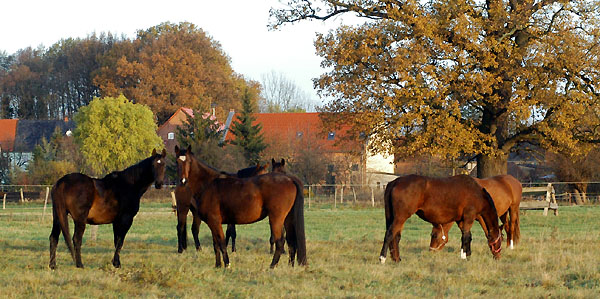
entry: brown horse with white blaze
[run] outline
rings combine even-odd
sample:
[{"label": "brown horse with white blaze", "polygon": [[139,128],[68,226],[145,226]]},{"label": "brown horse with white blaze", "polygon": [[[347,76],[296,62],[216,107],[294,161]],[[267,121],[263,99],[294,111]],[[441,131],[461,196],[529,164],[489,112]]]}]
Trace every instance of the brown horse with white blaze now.
[{"label": "brown horse with white blaze", "polygon": [[[507,234],[507,247],[513,249],[519,242],[520,238],[519,207],[522,196],[522,185],[517,179],[510,175],[501,175],[483,179],[475,178],[476,182],[489,192],[494,202],[499,217],[502,222],[501,231],[503,227]],[[434,226],[431,235],[430,250],[434,251],[442,249],[448,241],[448,233],[453,224],[453,222],[442,225]],[[481,224],[485,234],[487,235],[488,231],[481,217],[477,217],[477,221]]]},{"label": "brown horse with white blaze", "polygon": [[[222,224],[247,224],[256,222],[268,217],[272,235],[276,238],[276,248],[270,267],[275,267],[279,260],[286,240],[290,258],[289,262],[293,267],[296,257],[300,265],[307,265],[304,222],[303,197],[303,185],[297,178],[279,173],[273,173],[242,179],[229,176],[224,176],[218,171],[197,160],[189,147],[185,150],[180,150],[177,146],[175,150],[177,162],[178,176],[182,185],[188,185],[193,195],[200,219],[206,223],[211,230],[216,261],[215,266],[221,267],[221,253],[225,267],[229,267],[229,259],[226,247]],[[283,230],[285,225],[286,235],[284,241]]]},{"label": "brown horse with white blaze", "polygon": [[[56,250],[60,233],[62,232],[70,253],[78,268],[82,268],[81,251],[82,238],[87,224],[95,225],[112,223],[113,227],[115,251],[112,263],[117,269],[121,266],[119,253],[123,245],[125,236],[132,224],[133,220],[139,209],[141,197],[153,183],[157,189],[161,188],[163,183],[166,163],[166,150],[158,155],[154,149],[152,155],[138,163],[129,167],[125,170],[112,172],[101,179],[92,178],[80,173],[72,173],[64,176],[56,182],[51,191],[53,215],[53,225],[50,237],[50,258],[49,267],[53,270],[56,266]],[[73,239],[71,239],[68,226],[68,214],[70,214],[75,225]]]},{"label": "brown horse with white blaze", "polygon": [[387,184],[384,196],[386,223],[386,232],[380,256],[381,263],[385,262],[387,252],[389,247],[392,258],[396,262],[400,261],[398,244],[405,221],[415,213],[422,219],[436,225],[457,222],[462,232],[461,258],[466,259],[471,253],[470,243],[472,238],[470,230],[477,216],[481,215],[489,230],[488,243],[494,258],[499,258],[501,249],[501,237],[496,210],[493,202],[488,192],[483,188],[472,178],[465,175],[461,175],[445,178],[433,178],[415,175],[400,177]]}]

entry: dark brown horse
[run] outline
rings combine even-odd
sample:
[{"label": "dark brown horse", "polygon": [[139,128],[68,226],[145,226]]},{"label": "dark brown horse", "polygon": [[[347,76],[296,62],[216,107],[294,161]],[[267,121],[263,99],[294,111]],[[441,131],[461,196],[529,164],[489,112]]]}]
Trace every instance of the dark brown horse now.
[{"label": "dark brown horse", "polygon": [[386,223],[386,232],[380,257],[381,264],[385,262],[387,252],[389,247],[392,258],[396,262],[400,261],[398,245],[403,227],[406,220],[415,213],[422,219],[431,223],[435,226],[452,222],[457,222],[462,232],[461,258],[465,258],[471,254],[471,234],[470,230],[477,216],[481,215],[486,226],[489,230],[488,243],[494,258],[499,258],[501,249],[501,237],[496,209],[488,192],[483,188],[471,177],[464,175],[455,176],[447,178],[432,178],[415,175],[400,177],[387,184],[384,196]]},{"label": "dark brown horse", "polygon": [[[500,175],[494,177],[483,179],[474,178],[479,184],[489,192],[494,202],[498,214],[502,222],[501,229],[504,228],[507,234],[507,246],[512,250],[520,241],[519,207],[522,195],[522,185],[517,179],[509,175]],[[448,241],[448,233],[453,224],[453,222],[442,225],[434,226],[431,235],[430,250],[441,250]],[[487,235],[488,231],[480,215],[477,219],[481,224],[485,234]]]},{"label": "dark brown horse", "polygon": [[271,172],[273,172],[286,173],[285,162],[286,161],[282,158],[280,162],[276,162],[275,159],[272,158],[271,165],[272,163]]},{"label": "dark brown horse", "polygon": [[[201,250],[201,245],[199,239],[199,228],[202,221],[198,216],[195,203],[192,199],[192,194],[188,186],[183,184],[178,184],[175,190],[176,206],[178,223],[177,225],[178,247],[178,252],[181,253],[187,249],[187,240],[186,225],[188,212],[192,213],[193,220],[191,228],[192,235],[194,239],[195,245],[197,251]],[[221,176],[244,177],[248,177],[267,173],[267,165],[262,165],[258,164],[258,165],[242,169],[237,172],[237,174],[232,174],[221,172]],[[226,235],[226,244],[232,237],[232,252],[236,251],[235,243],[236,233],[234,224],[232,224],[227,226]]]},{"label": "dark brown horse", "polygon": [[[82,238],[87,224],[97,225],[113,223],[115,253],[111,263],[117,268],[121,266],[119,253],[122,247],[125,236],[132,224],[133,220],[139,209],[140,199],[153,182],[157,189],[161,188],[164,180],[166,150],[158,155],[154,149],[151,156],[122,171],[115,171],[100,179],[92,178],[80,173],[74,173],[66,175],[59,179],[53,187],[51,193],[53,205],[53,225],[50,237],[50,258],[49,267],[53,270],[56,266],[56,250],[60,233],[62,232],[66,243],[77,267],[82,268],[81,251]],[[75,227],[72,241],[68,227],[68,213],[72,217]]]},{"label": "dark brown horse", "polygon": [[[259,175],[266,174],[267,172],[267,164],[261,166],[260,163],[255,166],[250,167],[239,170],[236,175],[237,178],[247,178]],[[236,252],[236,239],[237,235],[236,231],[235,224],[228,224],[226,231],[226,239],[225,237],[226,247],[229,243],[230,238],[232,242],[231,252]]]},{"label": "dark brown horse", "polygon": [[[270,267],[275,267],[278,262],[286,240],[287,240],[290,258],[289,262],[293,266],[297,255],[298,264],[307,265],[303,208],[303,185],[298,179],[288,175],[279,173],[273,173],[242,179],[223,175],[218,171],[197,160],[191,151],[190,147],[186,150],[181,150],[176,146],[176,153],[178,174],[181,184],[188,186],[192,192],[196,205],[199,217],[206,222],[211,231],[217,267],[222,266],[221,257],[222,253],[225,267],[229,267],[229,259],[226,248],[222,224],[247,224],[256,222],[268,217],[272,235],[276,238],[276,249]],[[283,230],[285,225],[286,238],[284,241]]]}]

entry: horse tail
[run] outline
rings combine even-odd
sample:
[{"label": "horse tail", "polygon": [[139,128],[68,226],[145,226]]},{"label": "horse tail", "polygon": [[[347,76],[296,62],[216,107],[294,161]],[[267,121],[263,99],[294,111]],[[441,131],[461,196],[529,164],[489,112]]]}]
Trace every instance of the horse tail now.
[{"label": "horse tail", "polygon": [[297,259],[299,265],[307,265],[306,242],[305,232],[304,217],[304,207],[303,184],[298,179],[294,179],[293,181],[296,187],[296,196],[295,201],[293,207],[293,214],[295,221],[295,230],[297,250]]},{"label": "horse tail", "polygon": [[59,189],[64,189],[64,184],[59,180],[53,187],[51,193],[52,201],[53,217],[53,221],[54,225],[58,224],[63,235],[67,246],[74,260],[75,260],[75,255],[73,243],[69,231],[68,220],[68,216],[64,194],[59,194]]},{"label": "horse tail", "polygon": [[394,221],[394,217],[393,212],[391,200],[392,200],[392,194],[393,186],[395,185],[394,180],[386,185],[386,188],[384,192],[384,205],[385,209],[386,227],[386,233]]}]

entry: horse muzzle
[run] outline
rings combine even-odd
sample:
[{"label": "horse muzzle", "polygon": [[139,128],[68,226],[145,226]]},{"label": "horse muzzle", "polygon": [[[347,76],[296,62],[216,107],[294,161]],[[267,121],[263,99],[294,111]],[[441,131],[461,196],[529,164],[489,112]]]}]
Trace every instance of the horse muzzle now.
[{"label": "horse muzzle", "polygon": [[163,182],[155,182],[155,189],[161,189],[163,184]]}]

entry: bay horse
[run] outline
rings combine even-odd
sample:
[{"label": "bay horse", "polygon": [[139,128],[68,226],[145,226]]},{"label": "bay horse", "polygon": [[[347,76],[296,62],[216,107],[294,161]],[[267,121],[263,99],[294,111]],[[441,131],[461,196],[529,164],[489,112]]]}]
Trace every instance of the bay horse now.
[{"label": "bay horse", "polygon": [[280,162],[276,162],[274,158],[272,158],[271,162],[272,166],[271,168],[271,172],[274,172],[287,173],[286,171],[285,164],[285,160],[282,158]]},{"label": "bay horse", "polygon": [[388,247],[394,261],[400,261],[398,245],[403,227],[406,220],[415,213],[422,219],[435,225],[457,222],[462,232],[461,258],[465,259],[471,255],[470,243],[472,238],[470,230],[477,216],[480,215],[489,231],[487,237],[489,247],[495,259],[500,258],[501,244],[501,236],[496,209],[489,193],[472,178],[466,175],[461,175],[445,178],[433,178],[416,175],[408,175],[396,179],[387,184],[384,195],[386,226],[386,231],[380,256],[380,263],[385,263]]},{"label": "bay horse", "polygon": [[[267,164],[261,166],[259,162],[256,166],[253,166],[239,170],[236,174],[236,178],[247,178],[259,175],[266,174],[267,172]],[[237,235],[236,231],[235,224],[228,224],[227,226],[225,239],[226,247],[229,243],[230,238],[232,242],[232,252],[236,252],[236,239]]]},{"label": "bay horse", "polygon": [[[50,258],[49,267],[54,270],[56,266],[56,250],[60,233],[62,232],[68,248],[77,267],[82,269],[81,250],[82,238],[87,224],[96,225],[113,223],[115,253],[111,263],[117,268],[121,266],[119,254],[123,244],[125,236],[132,225],[133,220],[139,209],[140,199],[153,182],[157,189],[161,188],[164,180],[166,151],[164,149],[160,155],[154,149],[152,155],[144,160],[121,171],[115,171],[100,179],[90,177],[80,173],[74,173],[68,174],[59,179],[54,185],[51,190],[53,217],[53,225],[50,237]],[[70,214],[75,226],[72,240],[69,233],[68,222],[68,214]]]},{"label": "bay horse", "polygon": [[[196,210],[195,203],[192,199],[193,195],[187,185],[182,184],[178,184],[175,189],[176,206],[178,223],[177,224],[178,252],[181,253],[187,249],[187,236],[186,229],[187,215],[191,210],[192,216],[192,223],[191,230],[195,245],[197,251],[201,250],[201,245],[199,239],[199,227],[201,223],[201,219],[199,218]],[[221,175],[244,177],[254,176],[266,173],[267,165],[258,165],[239,170],[236,174],[230,174],[225,172],[221,172]],[[232,237],[232,251],[235,252],[235,239],[236,233],[234,225],[228,225],[226,232],[226,236],[227,243],[230,237]]]},{"label": "bay horse", "polygon": [[[522,194],[522,185],[517,179],[510,175],[500,175],[489,178],[483,179],[474,178],[476,182],[488,191],[494,202],[498,214],[502,222],[501,231],[503,227],[507,234],[507,246],[511,249],[519,243],[520,237],[519,210]],[[431,235],[430,250],[434,251],[442,249],[448,241],[448,233],[453,224],[453,222],[442,225],[434,226]],[[481,217],[477,217],[477,221],[481,222],[485,235],[489,234]]]},{"label": "bay horse", "polygon": [[[268,217],[272,235],[276,238],[276,249],[270,267],[276,267],[285,243],[287,241],[290,259],[289,263],[293,266],[296,259],[300,265],[307,265],[304,221],[303,196],[303,184],[296,178],[282,173],[272,173],[246,178],[238,178],[225,175],[196,159],[189,146],[186,150],[181,150],[176,146],[175,150],[177,162],[178,177],[182,185],[188,185],[192,193],[200,219],[208,224],[213,238],[213,247],[216,261],[215,266],[221,268],[221,253],[223,257],[223,262],[226,268],[230,265],[225,243],[222,224],[247,224],[256,222]],[[283,230],[284,226],[287,233],[284,241]]]}]

